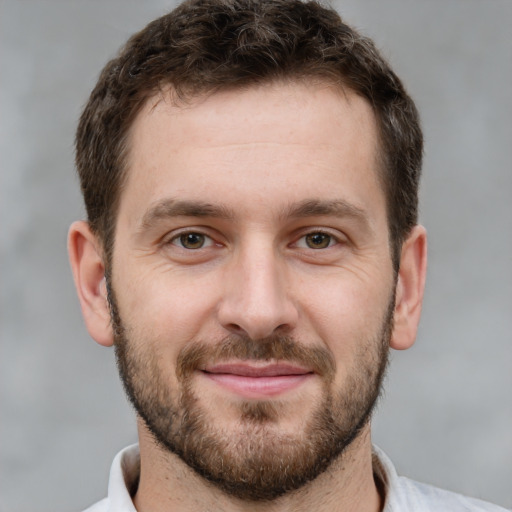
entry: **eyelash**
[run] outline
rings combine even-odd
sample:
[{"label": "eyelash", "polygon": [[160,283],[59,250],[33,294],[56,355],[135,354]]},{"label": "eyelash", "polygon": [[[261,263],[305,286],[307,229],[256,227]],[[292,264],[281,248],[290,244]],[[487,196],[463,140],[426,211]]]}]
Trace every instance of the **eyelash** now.
[{"label": "eyelash", "polygon": [[[327,249],[332,247],[340,243],[340,238],[332,233],[321,229],[314,229],[301,235],[292,245],[293,245],[301,249],[309,249],[315,251]],[[175,235],[167,241],[164,242],[164,245],[174,245],[184,250],[191,251],[208,248],[215,244],[215,242],[212,237],[198,230],[198,231],[191,230],[181,232]],[[185,236],[194,236],[202,238],[203,242],[197,247],[185,247],[183,242]],[[318,236],[325,237],[319,241],[328,239],[326,246],[314,247],[309,246],[306,238],[310,237]],[[304,240],[303,244],[300,243]]]},{"label": "eyelash", "polygon": [[[333,234],[333,233],[326,231],[322,229],[314,229],[309,231],[301,236],[294,245],[299,247],[305,249],[310,249],[315,251],[327,249],[332,247],[340,243],[340,237]],[[328,239],[327,245],[324,247],[313,247],[309,246],[307,241],[308,237],[313,237],[319,235],[324,238],[322,240]],[[300,247],[300,243],[304,240],[304,246]]]},{"label": "eyelash", "polygon": [[[193,251],[193,250],[197,250],[212,246],[215,242],[211,237],[199,231],[185,231],[175,235],[164,244],[174,245],[181,248],[181,249]],[[203,238],[203,242],[200,246],[195,248],[189,247],[185,247],[183,243],[183,239],[188,236],[194,236]]]}]

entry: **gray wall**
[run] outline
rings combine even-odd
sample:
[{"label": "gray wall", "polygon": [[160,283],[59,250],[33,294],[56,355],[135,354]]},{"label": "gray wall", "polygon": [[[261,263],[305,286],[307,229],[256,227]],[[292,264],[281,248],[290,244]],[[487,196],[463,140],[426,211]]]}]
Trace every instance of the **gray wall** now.
[{"label": "gray wall", "polygon": [[[512,316],[512,46],[511,42],[512,4],[509,0],[346,0],[335,4],[351,22],[376,39],[410,89],[421,108],[427,143],[421,217],[430,234],[430,266],[423,321],[415,348],[395,355],[385,397],[375,421],[375,439],[395,461],[400,471],[412,477],[512,507],[512,359],[511,346]],[[64,247],[69,223],[84,216],[73,166],[73,134],[79,112],[102,66],[129,34],[171,7],[171,1],[111,1],[3,0],[0,4],[0,219],[1,283],[0,334],[0,511],[21,512],[79,510],[105,494],[110,461],[117,450],[136,439],[134,420],[118,383],[112,352],[90,341],[82,323]]]}]

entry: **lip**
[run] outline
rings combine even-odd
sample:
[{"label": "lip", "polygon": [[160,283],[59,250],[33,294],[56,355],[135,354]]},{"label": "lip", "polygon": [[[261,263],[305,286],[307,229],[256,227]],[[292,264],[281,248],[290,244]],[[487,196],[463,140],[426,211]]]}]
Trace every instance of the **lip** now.
[{"label": "lip", "polygon": [[290,363],[238,363],[225,363],[209,366],[202,370],[203,375],[210,380],[230,391],[245,398],[262,399],[274,397],[290,391],[298,387],[315,374],[310,370]]}]

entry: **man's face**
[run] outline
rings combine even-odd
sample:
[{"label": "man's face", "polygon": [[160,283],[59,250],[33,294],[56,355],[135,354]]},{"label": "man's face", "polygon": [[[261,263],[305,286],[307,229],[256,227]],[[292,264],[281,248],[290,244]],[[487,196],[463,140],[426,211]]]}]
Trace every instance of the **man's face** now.
[{"label": "man's face", "polygon": [[154,98],[139,115],[131,129],[127,184],[122,190],[110,282],[118,361],[127,392],[155,439],[223,490],[244,499],[269,499],[301,486],[321,473],[365,427],[379,390],[386,362],[392,322],[395,283],[390,254],[385,198],[377,176],[377,131],[371,108],[358,96],[322,85],[282,84],[216,94],[177,108],[169,98]]}]

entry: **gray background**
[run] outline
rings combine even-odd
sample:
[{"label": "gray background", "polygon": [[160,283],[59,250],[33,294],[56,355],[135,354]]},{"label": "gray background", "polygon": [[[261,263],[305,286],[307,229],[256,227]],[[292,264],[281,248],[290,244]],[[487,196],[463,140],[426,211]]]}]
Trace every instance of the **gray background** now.
[{"label": "gray background", "polygon": [[[347,19],[376,40],[404,80],[421,109],[427,143],[420,217],[430,233],[430,265],[423,320],[417,344],[409,351],[395,354],[385,398],[375,420],[375,438],[406,475],[512,507],[512,360],[511,345],[512,319],[512,37],[512,4],[511,0],[347,1],[334,3]],[[105,495],[110,461],[118,449],[136,440],[133,416],[118,383],[112,351],[97,346],[87,335],[80,316],[65,249],[68,224],[84,216],[73,166],[73,136],[78,114],[103,64],[131,33],[170,8],[173,2],[3,0],[0,4],[0,217],[1,291],[0,400],[0,511],[22,512],[78,510]]]}]

